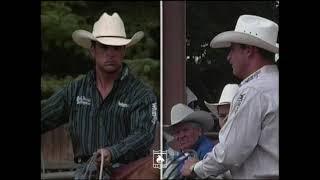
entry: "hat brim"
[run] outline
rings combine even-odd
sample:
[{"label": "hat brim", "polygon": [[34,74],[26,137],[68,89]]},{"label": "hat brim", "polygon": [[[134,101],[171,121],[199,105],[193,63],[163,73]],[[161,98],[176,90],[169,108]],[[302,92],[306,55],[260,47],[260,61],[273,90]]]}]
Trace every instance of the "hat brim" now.
[{"label": "hat brim", "polygon": [[114,37],[105,37],[95,38],[90,32],[83,30],[78,30],[74,32],[73,31],[72,37],[75,43],[84,48],[89,49],[91,46],[91,41],[97,41],[102,44],[114,46],[124,46],[129,47],[137,43],[144,37],[144,33],[141,31],[135,33],[131,39],[122,38]]},{"label": "hat brim", "polygon": [[212,128],[214,124],[212,116],[207,112],[205,111],[194,111],[194,112],[190,114],[180,121],[174,124],[168,125],[163,125],[163,130],[169,134],[172,134],[172,127],[173,129],[176,125],[187,122],[192,122],[199,123],[203,130],[203,132],[205,132]]},{"label": "hat brim", "polygon": [[238,43],[250,45],[259,47],[266,50],[274,53],[278,53],[279,49],[276,44],[274,45],[262,40],[261,39],[251,35],[245,33],[232,31],[228,31],[219,34],[212,39],[210,43],[210,47],[213,48],[221,48],[230,47],[231,43]]},{"label": "hat brim", "polygon": [[215,103],[209,103],[205,101],[204,101],[206,106],[207,106],[210,111],[216,116],[218,117],[218,115],[219,117],[217,108],[220,104],[221,105],[231,104],[229,102]]}]

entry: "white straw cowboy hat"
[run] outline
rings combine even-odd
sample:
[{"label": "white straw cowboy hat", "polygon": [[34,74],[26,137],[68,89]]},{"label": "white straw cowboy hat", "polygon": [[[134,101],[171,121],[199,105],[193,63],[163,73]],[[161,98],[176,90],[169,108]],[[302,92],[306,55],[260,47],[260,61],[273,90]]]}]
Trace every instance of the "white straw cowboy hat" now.
[{"label": "white straw cowboy hat", "polygon": [[125,45],[127,47],[131,46],[135,44],[143,38],[144,34],[142,31],[135,33],[131,39],[127,39],[124,24],[122,20],[118,14],[113,12],[112,16],[108,15],[107,13],[103,13],[99,20],[95,22],[92,33],[89,32],[84,30],[76,30],[72,35],[74,42],[82,47],[89,49],[91,45],[91,41],[97,41],[102,44],[116,46],[123,46]]},{"label": "white straw cowboy hat", "polygon": [[[275,61],[276,63],[279,59],[279,52],[275,54]],[[277,43],[277,47],[279,47],[279,43]]]},{"label": "white straw cowboy hat", "polygon": [[187,102],[188,105],[190,103],[198,100],[197,96],[187,87],[186,88]]},{"label": "white straw cowboy hat", "polygon": [[220,105],[231,104],[232,100],[239,88],[240,87],[236,84],[227,84],[224,88],[220,97],[220,99],[218,103],[209,103],[205,101],[204,100],[205,104],[208,108],[214,115],[218,116],[217,106],[218,107]]},{"label": "white straw cowboy hat", "polygon": [[278,24],[272,21],[262,17],[251,15],[243,15],[239,17],[234,31],[229,31],[223,32],[215,36],[210,43],[210,48],[218,48],[229,47],[233,41],[235,43],[245,44],[254,46],[259,47],[266,50],[274,53],[278,53],[279,49],[277,44],[278,28],[279,30]]},{"label": "white straw cowboy hat", "polygon": [[204,133],[205,132],[209,130],[209,129],[213,127],[214,123],[213,118],[208,112],[200,110],[199,111],[195,111],[186,105],[184,104],[179,103],[179,104],[174,105],[171,110],[171,125],[163,125],[163,130],[170,134],[171,134],[171,132],[172,128],[178,124],[188,122],[194,122],[200,124],[201,127]]}]

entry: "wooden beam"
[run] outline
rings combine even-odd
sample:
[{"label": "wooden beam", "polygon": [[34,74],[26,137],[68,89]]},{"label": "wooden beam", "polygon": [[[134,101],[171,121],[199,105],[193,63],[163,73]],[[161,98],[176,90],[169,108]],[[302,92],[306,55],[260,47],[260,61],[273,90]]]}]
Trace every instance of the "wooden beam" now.
[{"label": "wooden beam", "polygon": [[61,169],[73,169],[77,166],[76,165],[73,161],[48,161],[44,160],[44,166],[46,170]]},{"label": "wooden beam", "polygon": [[57,179],[72,180],[74,179],[74,175],[75,171],[67,171],[65,172],[61,172],[45,173],[41,173],[41,178],[42,180]]},{"label": "wooden beam", "polygon": [[186,102],[186,95],[185,91],[186,81],[186,19],[186,5],[185,1],[163,1],[163,124],[171,124],[170,115],[171,109],[174,104]]}]

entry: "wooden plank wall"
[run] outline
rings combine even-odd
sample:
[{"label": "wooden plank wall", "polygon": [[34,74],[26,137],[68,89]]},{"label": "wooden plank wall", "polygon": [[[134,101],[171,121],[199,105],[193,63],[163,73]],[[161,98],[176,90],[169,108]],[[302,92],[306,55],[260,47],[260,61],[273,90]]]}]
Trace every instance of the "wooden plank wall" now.
[{"label": "wooden plank wall", "polygon": [[[68,169],[74,167],[73,158],[74,158],[73,154],[72,143],[67,129],[65,125],[60,127],[46,133],[41,136],[41,149],[45,165],[45,169]],[[150,153],[152,153],[152,150],[159,150],[160,148],[160,125],[161,124],[157,123],[156,130],[155,141],[151,147],[150,149]]]}]

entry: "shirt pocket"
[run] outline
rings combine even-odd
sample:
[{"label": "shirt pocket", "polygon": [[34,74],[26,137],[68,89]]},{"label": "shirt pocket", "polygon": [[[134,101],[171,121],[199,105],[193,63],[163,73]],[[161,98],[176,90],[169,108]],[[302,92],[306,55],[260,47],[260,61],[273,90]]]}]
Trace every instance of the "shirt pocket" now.
[{"label": "shirt pocket", "polygon": [[92,106],[84,105],[80,104],[76,104],[71,108],[69,117],[70,129],[73,133],[78,134],[80,134],[81,128],[84,124],[82,124],[86,121],[91,121],[93,120],[93,116],[91,115],[95,114],[92,112],[93,110]]}]

